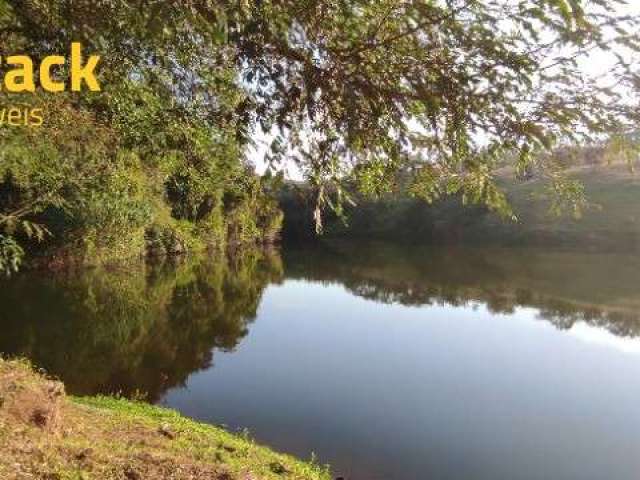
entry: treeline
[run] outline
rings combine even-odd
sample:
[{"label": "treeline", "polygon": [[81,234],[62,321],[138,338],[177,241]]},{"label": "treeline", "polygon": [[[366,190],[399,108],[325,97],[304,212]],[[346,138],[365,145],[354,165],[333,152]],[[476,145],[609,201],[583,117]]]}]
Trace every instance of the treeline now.
[{"label": "treeline", "polygon": [[[0,52],[28,53],[36,63],[47,55],[68,53],[72,42],[81,40],[86,54],[102,55],[98,71],[102,92],[36,93],[19,95],[0,92],[0,105],[32,112],[36,108],[45,120],[41,127],[0,127],[0,272],[15,271],[27,256],[52,265],[72,260],[84,264],[98,264],[135,256],[172,254],[275,240],[283,217],[268,188],[243,158],[248,139],[242,132],[246,127],[234,112],[246,97],[236,82],[236,71],[225,46],[187,38],[183,32],[155,27],[147,17],[123,6],[82,3],[69,7],[65,1],[37,2],[0,1]],[[59,82],[68,78],[68,66],[64,65],[53,72]]]},{"label": "treeline", "polygon": [[[327,238],[374,239],[406,243],[437,244],[564,247],[616,251],[640,251],[640,219],[635,210],[640,188],[640,178],[635,172],[637,143],[632,143],[623,156],[616,148],[606,144],[575,148],[558,149],[550,160],[561,169],[562,180],[575,194],[570,197],[557,196],[555,181],[546,170],[532,168],[520,175],[516,174],[506,161],[494,171],[497,183],[505,193],[515,218],[504,218],[485,206],[465,204],[461,195],[454,195],[428,203],[412,194],[402,175],[396,177],[394,191],[377,197],[360,195],[352,189],[353,203],[345,208],[341,215],[331,214],[325,216],[323,237]],[[280,196],[281,207],[285,213],[283,236],[286,240],[307,242],[313,238],[313,189],[305,183],[289,183]]]}]

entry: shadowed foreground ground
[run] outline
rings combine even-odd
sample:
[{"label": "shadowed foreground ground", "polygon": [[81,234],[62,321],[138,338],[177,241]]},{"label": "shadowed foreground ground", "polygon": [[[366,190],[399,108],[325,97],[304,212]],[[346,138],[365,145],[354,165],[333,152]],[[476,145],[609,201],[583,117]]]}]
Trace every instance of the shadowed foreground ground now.
[{"label": "shadowed foreground ground", "polygon": [[254,443],[249,439],[234,435],[219,428],[193,422],[170,410],[114,398],[73,398],[66,395],[62,384],[35,373],[30,365],[23,361],[0,361],[0,479],[25,479],[67,480],[76,479],[121,479],[125,480],[164,479],[258,480],[269,479],[327,480],[331,476],[323,469],[271,451]]}]

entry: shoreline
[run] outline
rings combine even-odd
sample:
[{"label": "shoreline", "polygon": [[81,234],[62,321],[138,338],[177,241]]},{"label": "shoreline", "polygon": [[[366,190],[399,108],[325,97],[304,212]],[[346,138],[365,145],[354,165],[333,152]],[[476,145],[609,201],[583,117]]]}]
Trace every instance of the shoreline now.
[{"label": "shoreline", "polygon": [[172,410],[134,401],[111,397],[67,397],[62,383],[47,378],[26,360],[0,360],[0,450],[0,479],[43,478],[50,480],[83,480],[90,479],[121,480],[166,479],[267,480],[284,478],[302,480],[331,480],[328,468],[278,453],[256,443],[248,436],[231,433],[219,427],[193,421]]}]

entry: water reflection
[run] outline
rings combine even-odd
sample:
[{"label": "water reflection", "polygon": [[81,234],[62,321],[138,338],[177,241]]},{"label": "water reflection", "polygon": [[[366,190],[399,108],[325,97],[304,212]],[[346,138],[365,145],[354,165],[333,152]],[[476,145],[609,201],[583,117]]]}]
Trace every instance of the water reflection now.
[{"label": "water reflection", "polygon": [[284,249],[284,265],[279,253],[253,251],[231,258],[218,257],[110,270],[96,270],[54,275],[28,273],[0,283],[0,353],[25,356],[65,380],[70,391],[77,394],[109,393],[146,394],[151,401],[159,399],[168,388],[183,384],[191,372],[212,367],[214,350],[232,351],[248,333],[249,324],[254,321],[265,288],[286,278],[340,284],[354,295],[380,303],[410,306],[485,306],[492,313],[513,314],[517,307],[535,308],[539,318],[594,342],[616,342],[596,332],[603,328],[615,337],[636,337],[640,335],[640,259],[633,256],[503,249],[435,249],[431,247],[400,248],[383,244],[332,243],[321,248]]},{"label": "water reflection", "polygon": [[551,252],[532,249],[448,248],[398,246],[378,243],[360,244],[334,242],[314,251],[295,249],[285,251],[286,277],[341,284],[354,295],[381,303],[414,306],[444,305],[462,307],[478,304],[486,305],[490,312],[498,314],[513,314],[518,306],[537,309],[539,318],[548,321],[561,330],[569,330],[582,321],[593,327],[603,328],[619,337],[640,337],[640,257],[633,255],[607,254],[563,251]]},{"label": "water reflection", "polygon": [[282,263],[276,252],[247,252],[243,255],[226,258],[193,259],[177,263],[171,262],[147,266],[141,264],[127,269],[86,271],[61,275],[25,274],[0,284],[0,329],[0,351],[6,355],[28,357],[37,365],[62,378],[74,394],[119,393],[128,396],[140,394],[155,402],[167,388],[182,384],[192,372],[212,367],[214,350],[231,351],[248,333],[249,324],[254,321],[265,286],[282,280]]},{"label": "water reflection", "polygon": [[96,270],[64,275],[29,273],[0,282],[0,353],[25,356],[64,380],[73,394],[145,392],[151,401],[166,404],[200,420],[249,429],[261,442],[308,459],[311,452],[351,480],[432,478],[488,480],[531,479],[635,478],[640,468],[640,458],[632,453],[640,443],[640,417],[637,412],[640,341],[640,259],[633,256],[509,249],[449,249],[334,243],[320,247],[269,252],[248,252],[232,259],[219,257],[115,270]]}]

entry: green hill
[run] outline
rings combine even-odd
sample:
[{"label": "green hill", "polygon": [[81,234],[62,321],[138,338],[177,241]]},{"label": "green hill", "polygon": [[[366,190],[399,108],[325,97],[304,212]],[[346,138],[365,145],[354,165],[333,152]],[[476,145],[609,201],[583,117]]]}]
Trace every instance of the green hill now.
[{"label": "green hill", "polygon": [[[346,237],[401,241],[413,243],[439,243],[507,246],[512,245],[565,246],[626,251],[640,249],[640,212],[637,207],[640,196],[640,175],[633,172],[627,164],[617,163],[612,165],[592,164],[573,167],[567,171],[569,178],[580,180],[584,186],[588,204],[579,219],[567,212],[560,216],[550,213],[551,201],[544,196],[546,184],[543,179],[516,180],[512,172],[505,170],[498,173],[501,185],[505,190],[518,218],[516,222],[504,219],[480,206],[464,206],[458,198],[448,198],[431,205],[407,196],[391,196],[375,200],[360,198],[357,206],[348,209],[347,224],[330,215],[325,222],[325,234],[329,239]],[[285,238],[294,239],[309,235],[313,230],[309,207],[303,199],[290,191],[281,203],[286,213]]]}]

